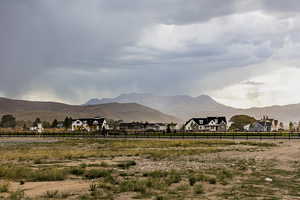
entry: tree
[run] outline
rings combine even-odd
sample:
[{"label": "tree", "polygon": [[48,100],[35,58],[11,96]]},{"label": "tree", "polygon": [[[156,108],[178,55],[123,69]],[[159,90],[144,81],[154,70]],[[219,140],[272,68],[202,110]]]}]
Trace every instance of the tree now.
[{"label": "tree", "polygon": [[45,128],[50,128],[51,126],[49,122],[47,121],[43,121],[42,123],[42,127]]},{"label": "tree", "polygon": [[27,127],[25,123],[23,125],[23,129],[24,131],[27,130]]},{"label": "tree", "polygon": [[57,128],[58,122],[56,119],[54,119],[51,125],[51,128]]},{"label": "tree", "polygon": [[294,126],[293,122],[290,122],[289,125],[289,131],[293,131],[294,130]]},{"label": "tree", "polygon": [[72,123],[72,118],[70,117],[66,117],[63,123],[63,126],[67,129],[71,127]]},{"label": "tree", "polygon": [[233,116],[230,120],[231,123],[232,121],[232,124],[229,129],[230,130],[235,130],[242,131],[244,130],[244,126],[248,125],[249,124],[253,123],[258,120],[256,120],[256,119],[250,116],[246,115],[237,115]]},{"label": "tree", "polygon": [[37,119],[33,122],[33,126],[36,127],[37,127],[37,125],[41,123],[41,122],[40,118],[35,118]]},{"label": "tree", "polygon": [[284,130],[284,126],[283,122],[280,122],[279,126],[280,130]]},{"label": "tree", "polygon": [[12,115],[5,115],[3,116],[2,116],[0,124],[1,127],[6,128],[15,128],[16,124],[17,124],[16,122],[16,118]]},{"label": "tree", "polygon": [[170,123],[169,125],[168,123],[166,131],[167,133],[171,133]]}]

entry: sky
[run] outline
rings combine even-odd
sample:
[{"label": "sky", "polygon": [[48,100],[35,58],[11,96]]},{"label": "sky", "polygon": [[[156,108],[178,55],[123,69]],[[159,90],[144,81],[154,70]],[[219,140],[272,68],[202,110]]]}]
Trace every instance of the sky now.
[{"label": "sky", "polygon": [[256,106],[280,105],[296,103],[300,103],[300,11],[300,0],[294,0],[150,0],[132,0],[128,1],[108,0],[0,0],[0,96],[20,99],[64,102],[74,104],[81,104],[91,98],[115,97],[122,93],[151,93],[159,95],[187,95],[196,96],[206,94],[227,105],[244,108]]}]

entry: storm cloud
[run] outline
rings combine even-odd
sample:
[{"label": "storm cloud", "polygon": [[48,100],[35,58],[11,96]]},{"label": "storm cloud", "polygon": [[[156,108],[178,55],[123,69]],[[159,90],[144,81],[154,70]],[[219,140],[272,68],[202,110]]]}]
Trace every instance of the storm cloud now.
[{"label": "storm cloud", "polygon": [[[136,92],[156,93],[162,95],[187,94],[197,96],[204,93],[209,94],[227,103],[231,100],[232,104],[244,100],[227,94],[235,91],[239,97],[243,96],[250,101],[246,105],[236,103],[240,106],[263,104],[269,103],[264,94],[268,95],[268,91],[260,92],[261,88],[269,84],[251,84],[251,88],[237,89],[248,83],[265,82],[272,79],[272,74],[276,75],[278,70],[298,69],[300,40],[299,32],[300,28],[299,17],[300,2],[295,0],[284,2],[280,0],[228,0],[224,1],[216,0],[134,0],[128,1],[106,0],[45,0],[41,1],[35,0],[1,0],[0,8],[0,94],[6,97],[41,100],[56,100],[77,104],[93,97],[112,97],[121,93]],[[257,94],[250,97],[255,100],[249,100],[249,95],[253,90]],[[287,87],[276,91],[285,93]],[[267,74],[268,80],[260,77]],[[278,102],[282,102],[278,94]],[[261,97],[265,101],[257,101]]]}]

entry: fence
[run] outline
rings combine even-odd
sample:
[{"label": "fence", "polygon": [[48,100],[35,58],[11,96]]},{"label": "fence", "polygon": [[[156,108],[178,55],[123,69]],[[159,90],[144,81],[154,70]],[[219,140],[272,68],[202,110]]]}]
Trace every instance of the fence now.
[{"label": "fence", "polygon": [[288,140],[296,139],[300,139],[300,132],[175,132],[171,133],[159,132],[132,132],[112,131],[108,131],[104,134],[99,132],[46,132],[41,133],[31,132],[0,132],[0,137],[57,137],[88,138],[141,138],[166,139],[234,139],[232,140],[239,139],[248,140],[252,139],[261,140],[265,140],[270,139],[274,140],[283,139],[290,139]]}]

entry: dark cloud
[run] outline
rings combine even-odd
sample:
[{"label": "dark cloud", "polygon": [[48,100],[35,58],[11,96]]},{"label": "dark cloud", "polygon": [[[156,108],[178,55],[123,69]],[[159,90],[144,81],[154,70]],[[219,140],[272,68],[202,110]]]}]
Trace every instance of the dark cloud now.
[{"label": "dark cloud", "polygon": [[[16,0],[1,0],[0,7],[0,90],[5,96],[18,98],[30,92],[50,89],[53,95],[70,102],[81,102],[84,94],[97,95],[116,94],[126,92],[150,92],[166,94],[188,93],[195,87],[199,93],[209,89],[214,89],[223,85],[214,83],[205,85],[201,88],[195,82],[213,73],[230,68],[244,67],[261,62],[273,56],[275,50],[282,47],[285,33],[280,30],[277,32],[264,30],[264,24],[251,26],[252,19],[247,18],[240,22],[244,14],[251,11],[262,10],[266,12],[294,12],[300,4],[295,1],[285,5],[280,1],[249,1],[229,0],[225,1],[215,0],[168,0],[164,1],[154,0],[109,1],[101,0],[76,0],[72,1],[60,0],[45,0],[41,1],[33,0],[20,1]],[[183,33],[188,35],[178,47],[162,48],[170,43],[168,36],[160,43],[159,38],[151,33],[153,27],[160,25],[180,27],[192,27],[197,24],[203,28],[198,34],[189,40],[189,34],[193,33],[193,27]],[[140,43],[148,30],[157,45],[153,46]],[[197,41],[197,39],[215,34],[219,32],[211,41]],[[213,27],[201,26],[211,22]],[[230,83],[241,80],[232,79]],[[231,23],[237,23],[236,27]]]}]

